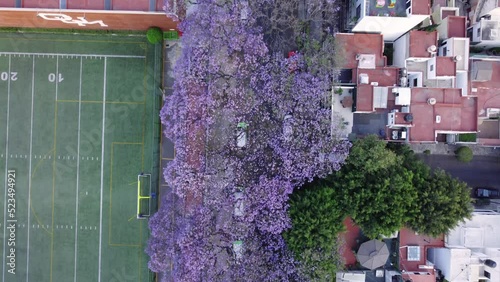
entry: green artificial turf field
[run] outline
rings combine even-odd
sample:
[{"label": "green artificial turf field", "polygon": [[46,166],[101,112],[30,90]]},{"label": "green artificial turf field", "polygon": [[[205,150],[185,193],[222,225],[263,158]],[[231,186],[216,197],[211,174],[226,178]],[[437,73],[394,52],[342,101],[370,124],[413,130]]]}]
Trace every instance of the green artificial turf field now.
[{"label": "green artificial turf field", "polygon": [[153,182],[158,179],[159,106],[161,99],[159,90],[161,73],[161,46],[148,44],[145,37],[137,36],[34,34],[0,34],[0,182],[5,184],[0,194],[0,251],[3,263],[1,281],[15,282],[20,281],[90,281],[147,281],[151,279],[147,266],[147,256],[144,251],[148,236],[147,220],[137,218],[138,173],[151,173]]}]

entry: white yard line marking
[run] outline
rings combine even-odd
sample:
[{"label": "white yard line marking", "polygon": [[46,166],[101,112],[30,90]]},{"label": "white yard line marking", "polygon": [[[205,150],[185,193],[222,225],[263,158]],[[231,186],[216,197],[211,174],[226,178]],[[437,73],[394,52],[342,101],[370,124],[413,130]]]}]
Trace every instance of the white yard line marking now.
[{"label": "white yard line marking", "polygon": [[[8,150],[9,122],[9,117],[10,111],[9,107],[10,103],[10,78],[8,81],[7,92],[8,96],[7,105],[7,113],[6,134],[6,155],[8,155]],[[5,268],[6,264],[5,260],[6,256],[5,254],[6,232],[6,222],[4,222],[3,238],[4,238],[3,243],[3,266],[2,281],[4,282],[5,280]],[[7,199],[7,178],[8,162],[8,158],[6,158],[5,163],[5,192],[4,199]],[[11,56],[9,55],[8,71],[11,72]],[[4,221],[6,220],[6,213],[7,209],[5,207],[4,209]]]},{"label": "white yard line marking", "polygon": [[98,282],[101,282],[101,266],[102,260],[101,256],[102,252],[102,226],[103,204],[103,170],[104,164],[105,132],[105,126],[106,94],[106,83],[107,61],[107,57],[104,60],[104,75],[103,96],[103,100],[102,135],[101,158],[101,168],[100,191],[100,209],[99,232],[99,246],[98,269]]},{"label": "white yard line marking", "polygon": [[[59,82],[57,78],[56,80],[55,87],[55,99],[57,102],[58,98],[58,86]],[[60,76],[59,75],[59,57],[56,57],[56,77]]]},{"label": "white yard line marking", "polygon": [[[80,73],[79,94],[78,117],[78,126],[77,149],[77,166],[76,189],[76,200],[75,215],[76,213],[75,220],[75,227],[79,226],[78,225],[78,218],[79,196],[79,166],[80,160],[79,156],[80,150],[80,141],[81,119],[81,106],[82,84],[82,76],[83,60],[84,59],[80,58]],[[78,228],[75,228],[75,239],[74,254],[75,252],[74,259],[74,282],[78,281],[76,277],[77,269],[77,256]]]},{"label": "white yard line marking", "polygon": [[95,54],[74,54],[52,53],[40,53],[32,52],[34,53],[24,52],[0,52],[0,55],[18,55],[23,54],[31,56],[52,56],[52,58],[55,56],[59,57],[60,56],[74,56],[84,58],[131,58],[144,59],[145,57],[146,56],[125,55],[117,55]]},{"label": "white yard line marking", "polygon": [[[30,224],[31,208],[30,209],[31,203],[31,193],[32,181],[31,177],[32,173],[32,157],[31,159],[32,154],[33,128],[34,98],[35,68],[35,57],[33,57],[32,80],[32,96],[31,111],[30,134],[30,140],[29,157],[30,155],[29,164],[28,187],[28,225]],[[30,233],[28,228],[27,237],[27,253],[26,280],[28,282],[29,280],[29,269],[30,247]]]}]

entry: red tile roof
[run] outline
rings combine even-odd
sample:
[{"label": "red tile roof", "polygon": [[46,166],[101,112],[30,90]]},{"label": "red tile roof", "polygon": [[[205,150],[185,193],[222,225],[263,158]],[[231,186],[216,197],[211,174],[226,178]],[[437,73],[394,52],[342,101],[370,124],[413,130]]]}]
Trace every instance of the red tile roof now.
[{"label": "red tile roof", "polygon": [[[414,124],[410,132],[410,141],[416,142],[421,141],[435,141],[436,131],[453,131],[464,132],[477,131],[477,97],[461,97],[461,89],[424,88],[412,88],[412,93],[410,110],[414,118],[413,124]],[[436,98],[436,105],[431,105],[427,102],[429,98]],[[436,116],[442,117],[439,123],[436,122]]]},{"label": "red tile roof", "polygon": [[[353,83],[358,83],[359,75],[364,74],[368,75],[370,84],[376,82],[378,86],[383,86],[392,87],[395,83],[396,85],[399,73],[399,69],[395,67],[378,67],[375,69],[353,69]],[[356,110],[362,112],[373,112],[373,85],[358,85],[357,91],[356,106]],[[389,95],[391,90],[389,88]]]},{"label": "red tile roof", "polygon": [[430,7],[430,0],[413,0],[411,1],[412,5],[412,14],[415,15],[430,15],[431,12]]},{"label": "red tile roof", "polygon": [[[426,264],[426,252],[429,247],[444,247],[444,235],[434,238],[428,236],[422,235],[418,235],[410,229],[403,228],[399,233],[400,247],[399,256],[400,254],[400,269],[407,271],[421,271],[418,266]],[[407,261],[407,246],[421,246],[421,253],[419,261]]]},{"label": "red tile roof", "polygon": [[395,124],[400,125],[405,125],[409,126],[413,124],[413,122],[411,121],[409,122],[405,120],[407,113],[406,113],[399,112],[395,113]]},{"label": "red tile roof", "polygon": [[409,57],[430,58],[431,56],[427,49],[433,45],[437,46],[438,35],[437,31],[430,32],[424,31],[412,30],[409,34],[410,38]]},{"label": "red tile roof", "polygon": [[356,57],[357,54],[375,54],[375,62],[378,67],[386,65],[386,59],[383,55],[383,49],[384,43],[382,34],[365,34],[357,33],[353,34],[347,33],[338,33],[335,35],[337,47],[336,50],[342,50],[344,61],[340,67],[348,69],[357,68],[358,64]]},{"label": "red tile roof", "polygon": [[436,58],[436,75],[439,76],[456,76],[456,62],[453,61],[453,57],[447,57],[439,56],[437,57]]},{"label": "red tile roof", "polygon": [[466,17],[462,16],[456,16],[452,15],[454,16],[448,16],[448,38],[457,37],[467,37],[466,34]]},{"label": "red tile roof", "polygon": [[[422,282],[435,282],[436,280],[436,276],[434,270],[428,270],[430,274],[429,275],[425,275],[408,273],[403,273],[402,275],[403,281]],[[424,270],[418,270],[421,272]]]},{"label": "red tile roof", "polygon": [[472,92],[473,95],[477,95],[478,101],[478,109],[477,109],[479,117],[486,117],[486,108],[500,108],[500,62],[496,61],[491,61],[491,79],[486,81],[472,81],[471,87],[477,89],[476,93]]},{"label": "red tile roof", "polygon": [[362,112],[372,112],[373,110],[373,86],[369,85],[358,85],[356,96],[356,110]]},{"label": "red tile roof", "polygon": [[369,83],[377,82],[379,86],[392,86],[398,82],[399,69],[396,67],[378,67],[375,69],[353,69],[353,83],[358,83],[359,74],[367,74],[369,78]]},{"label": "red tile roof", "polygon": [[441,18],[444,19],[448,17],[449,16],[453,16],[455,15],[455,11],[449,10],[443,10],[441,14]]},{"label": "red tile roof", "polygon": [[356,226],[350,217],[344,219],[343,223],[345,227],[346,231],[341,234],[343,241],[344,239],[343,251],[343,255],[345,266],[347,267],[355,265],[357,260],[354,252],[352,251],[358,249],[358,243],[357,241],[360,236],[360,227]]}]

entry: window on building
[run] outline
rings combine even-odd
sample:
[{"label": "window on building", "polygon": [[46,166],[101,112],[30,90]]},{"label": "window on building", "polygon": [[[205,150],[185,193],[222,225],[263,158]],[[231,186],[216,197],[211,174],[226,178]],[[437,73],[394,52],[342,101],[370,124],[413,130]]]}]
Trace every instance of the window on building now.
[{"label": "window on building", "polygon": [[491,277],[491,276],[489,272],[488,271],[484,271],[484,276],[488,278],[489,280]]},{"label": "window on building", "polygon": [[361,4],[359,4],[356,9],[356,18],[359,19],[361,15]]}]

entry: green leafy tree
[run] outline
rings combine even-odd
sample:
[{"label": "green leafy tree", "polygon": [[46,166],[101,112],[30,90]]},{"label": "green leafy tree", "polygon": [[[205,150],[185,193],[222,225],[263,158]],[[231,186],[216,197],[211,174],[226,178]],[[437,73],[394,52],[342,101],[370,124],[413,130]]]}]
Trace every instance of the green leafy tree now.
[{"label": "green leafy tree", "polygon": [[294,192],[290,198],[289,214],[292,221],[292,228],[284,233],[284,237],[289,247],[301,262],[304,269],[310,270],[305,274],[313,281],[328,281],[332,280],[330,275],[339,269],[332,256],[338,246],[337,235],[343,229],[342,222],[346,215],[351,216],[367,237],[374,238],[384,235],[389,235],[405,226],[421,233],[435,236],[445,233],[466,218],[470,218],[472,210],[469,187],[465,184],[441,170],[433,172],[408,146],[399,144],[388,144],[374,136],[367,136],[366,138],[355,141],[343,168],[324,179],[315,181]]},{"label": "green leafy tree", "polygon": [[373,238],[383,235],[389,235],[402,228],[409,219],[409,215],[414,212],[417,194],[412,184],[413,173],[403,167],[403,158],[387,148],[385,143],[373,135],[355,142],[345,164],[340,171],[333,175],[328,180],[337,192],[338,199],[347,212],[362,229],[366,236]]},{"label": "green leafy tree", "polygon": [[448,231],[453,228],[461,221],[470,217],[473,209],[471,204],[470,189],[467,184],[453,177],[440,169],[432,172],[428,166],[420,160],[416,154],[406,145],[390,143],[388,147],[397,154],[404,158],[403,167],[413,173],[413,185],[418,194],[418,199],[415,203],[417,206],[410,218],[407,226],[415,231],[432,236],[437,236]]},{"label": "green leafy tree", "polygon": [[312,249],[304,249],[300,256],[300,263],[299,270],[310,282],[321,281],[334,281],[336,273],[337,272],[343,269],[344,262],[342,255],[342,249],[344,244],[336,238],[332,238],[335,242],[335,246],[333,246],[329,249],[320,249],[316,248]]},{"label": "green leafy tree", "polygon": [[358,171],[358,173],[371,173],[386,169],[396,164],[397,160],[396,154],[386,148],[386,143],[378,139],[377,135],[370,135],[365,138],[356,140],[351,149],[347,160],[341,171],[344,172],[348,172],[353,169]]},{"label": "green leafy tree", "polygon": [[437,236],[450,230],[457,226],[459,222],[471,217],[473,207],[471,203],[470,190],[467,184],[453,177],[442,170],[438,169],[429,177],[426,184],[417,187],[419,212],[414,215],[408,224],[412,230],[432,236]]},{"label": "green leafy tree", "polygon": [[[387,146],[391,151],[395,153],[399,156],[403,158],[402,166],[407,170],[411,171],[413,174],[412,182],[414,187],[418,188],[427,185],[428,179],[431,175],[431,171],[430,167],[420,160],[410,147],[405,144],[397,143],[388,143]],[[420,210],[418,209],[415,211],[420,212]]]},{"label": "green leafy tree", "polygon": [[343,226],[342,222],[346,215],[338,203],[334,196],[335,190],[320,181],[316,181],[314,184],[309,184],[292,194],[289,201],[290,205],[288,212],[292,222],[292,228],[283,234],[288,246],[296,255],[300,255],[306,249],[312,250],[317,249],[330,249],[334,246],[337,233],[343,230]]},{"label": "green leafy tree", "polygon": [[336,191],[321,181],[315,181],[292,194],[289,201],[290,206],[288,211],[292,222],[292,228],[282,234],[289,248],[300,262],[301,267],[301,272],[307,277],[309,281],[333,281],[336,272],[342,267],[341,253],[339,250],[338,238],[338,233],[344,229],[343,222],[345,215],[343,210],[339,205],[334,196]]}]

